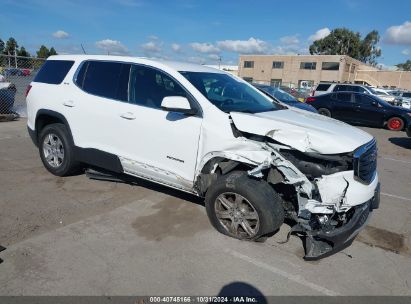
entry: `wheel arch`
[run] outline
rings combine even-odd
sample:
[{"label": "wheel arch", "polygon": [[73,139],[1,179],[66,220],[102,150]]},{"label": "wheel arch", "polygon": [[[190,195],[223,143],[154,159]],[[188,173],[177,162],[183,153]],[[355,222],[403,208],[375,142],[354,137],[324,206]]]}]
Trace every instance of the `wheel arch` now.
[{"label": "wheel arch", "polygon": [[403,127],[401,131],[405,129],[403,128],[406,128],[407,124],[407,120],[402,115],[396,114],[393,113],[393,114],[388,115],[385,119],[383,123],[383,127],[386,127],[388,123],[388,121],[392,118],[400,118],[403,122]]},{"label": "wheel arch", "polygon": [[34,140],[36,145],[38,145],[39,136],[42,129],[46,126],[50,124],[56,123],[60,123],[64,124],[68,131],[71,139],[73,141],[72,133],[70,127],[70,126],[66,118],[60,113],[51,110],[45,109],[41,109],[37,112],[35,121]]},{"label": "wheel arch", "polygon": [[216,181],[219,176],[225,175],[235,170],[239,170],[246,171],[251,169],[257,166],[259,164],[254,163],[247,159],[239,155],[232,154],[228,154],[223,152],[214,152],[209,155],[205,156],[201,162],[196,175],[195,180],[195,187],[199,194],[203,196],[214,181]]}]

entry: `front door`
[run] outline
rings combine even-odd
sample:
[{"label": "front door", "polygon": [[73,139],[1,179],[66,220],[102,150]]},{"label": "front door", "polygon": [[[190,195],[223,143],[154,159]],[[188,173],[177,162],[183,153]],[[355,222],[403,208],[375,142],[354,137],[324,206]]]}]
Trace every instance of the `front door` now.
[{"label": "front door", "polygon": [[365,94],[355,94],[356,118],[357,122],[365,125],[370,126],[381,127],[384,122],[385,113],[385,109],[379,105],[380,104],[370,96]]},{"label": "front door", "polygon": [[192,107],[198,107],[178,82],[168,75],[159,70],[146,66],[132,65],[130,72],[128,103],[122,105],[117,128],[120,132],[121,140],[117,139],[117,143],[121,152],[120,159],[126,172],[162,182],[169,185],[189,190],[193,185],[202,119],[199,115],[190,116],[180,113],[164,111],[161,107],[161,102],[165,96],[183,96],[188,98]]}]

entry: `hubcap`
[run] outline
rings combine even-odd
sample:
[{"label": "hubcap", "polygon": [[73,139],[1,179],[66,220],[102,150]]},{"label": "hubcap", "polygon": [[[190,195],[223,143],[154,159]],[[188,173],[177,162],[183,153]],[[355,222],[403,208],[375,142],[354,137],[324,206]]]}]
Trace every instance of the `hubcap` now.
[{"label": "hubcap", "polygon": [[43,142],[43,151],[44,157],[49,165],[54,168],[60,167],[64,160],[64,147],[62,142],[58,136],[56,134],[50,133],[45,138]]},{"label": "hubcap", "polygon": [[393,129],[399,129],[401,126],[401,121],[397,119],[393,119],[392,121],[391,119],[390,126]]},{"label": "hubcap", "polygon": [[215,201],[215,212],[218,219],[221,224],[228,233],[239,238],[250,238],[255,236],[259,229],[260,222],[258,214],[252,205],[247,199],[240,195],[235,193],[226,192],[219,195]]}]

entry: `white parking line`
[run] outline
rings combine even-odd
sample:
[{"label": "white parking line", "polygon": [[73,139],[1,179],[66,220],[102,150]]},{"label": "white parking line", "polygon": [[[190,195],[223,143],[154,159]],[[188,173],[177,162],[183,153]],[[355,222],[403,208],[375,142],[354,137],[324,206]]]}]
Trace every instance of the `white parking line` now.
[{"label": "white parking line", "polygon": [[256,266],[262,268],[275,274],[284,277],[289,280],[310,288],[325,295],[331,296],[335,296],[340,295],[336,292],[321,286],[308,281],[299,275],[294,275],[267,264],[259,261],[235,251],[227,249],[226,251],[233,256],[243,260]]},{"label": "white parking line", "polygon": [[382,157],[382,159],[394,161],[405,163],[411,164],[411,161],[400,160],[392,158],[384,157]]},{"label": "white parking line", "polygon": [[395,198],[404,200],[409,201],[411,201],[411,199],[406,197],[394,195],[392,194],[382,192],[379,194],[386,196]]}]

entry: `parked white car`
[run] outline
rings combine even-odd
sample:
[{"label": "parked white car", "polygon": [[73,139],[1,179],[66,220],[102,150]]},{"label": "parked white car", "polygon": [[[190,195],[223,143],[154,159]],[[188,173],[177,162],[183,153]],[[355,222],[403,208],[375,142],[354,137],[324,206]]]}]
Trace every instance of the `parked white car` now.
[{"label": "parked white car", "polygon": [[411,92],[399,92],[399,93],[396,98],[398,102],[399,102],[402,107],[406,108],[411,109]]},{"label": "parked white car", "polygon": [[372,90],[373,95],[377,96],[381,99],[391,104],[393,104],[396,98],[396,96],[389,94],[390,93],[385,90],[380,88],[372,88],[371,92]]},{"label": "parked white car", "polygon": [[345,83],[325,82],[320,82],[315,88],[312,92],[312,96],[318,96],[324,94],[335,92],[347,91],[363,93],[370,94],[374,94],[371,87],[358,84]]},{"label": "parked white car", "polygon": [[77,172],[81,167],[90,166],[104,169],[116,174],[125,174],[141,178],[204,197],[208,217],[215,228],[222,233],[238,239],[260,240],[276,232],[287,217],[294,223],[292,232],[305,235],[306,259],[316,259],[327,256],[348,246],[366,223],[371,213],[379,204],[379,185],[376,167],[377,150],[374,138],[367,133],[336,120],[298,109],[289,110],[272,103],[270,99],[242,79],[220,70],[198,65],[129,57],[79,55],[51,56],[35,77],[27,96],[29,133],[38,148],[43,165],[54,175],[63,176]]}]

